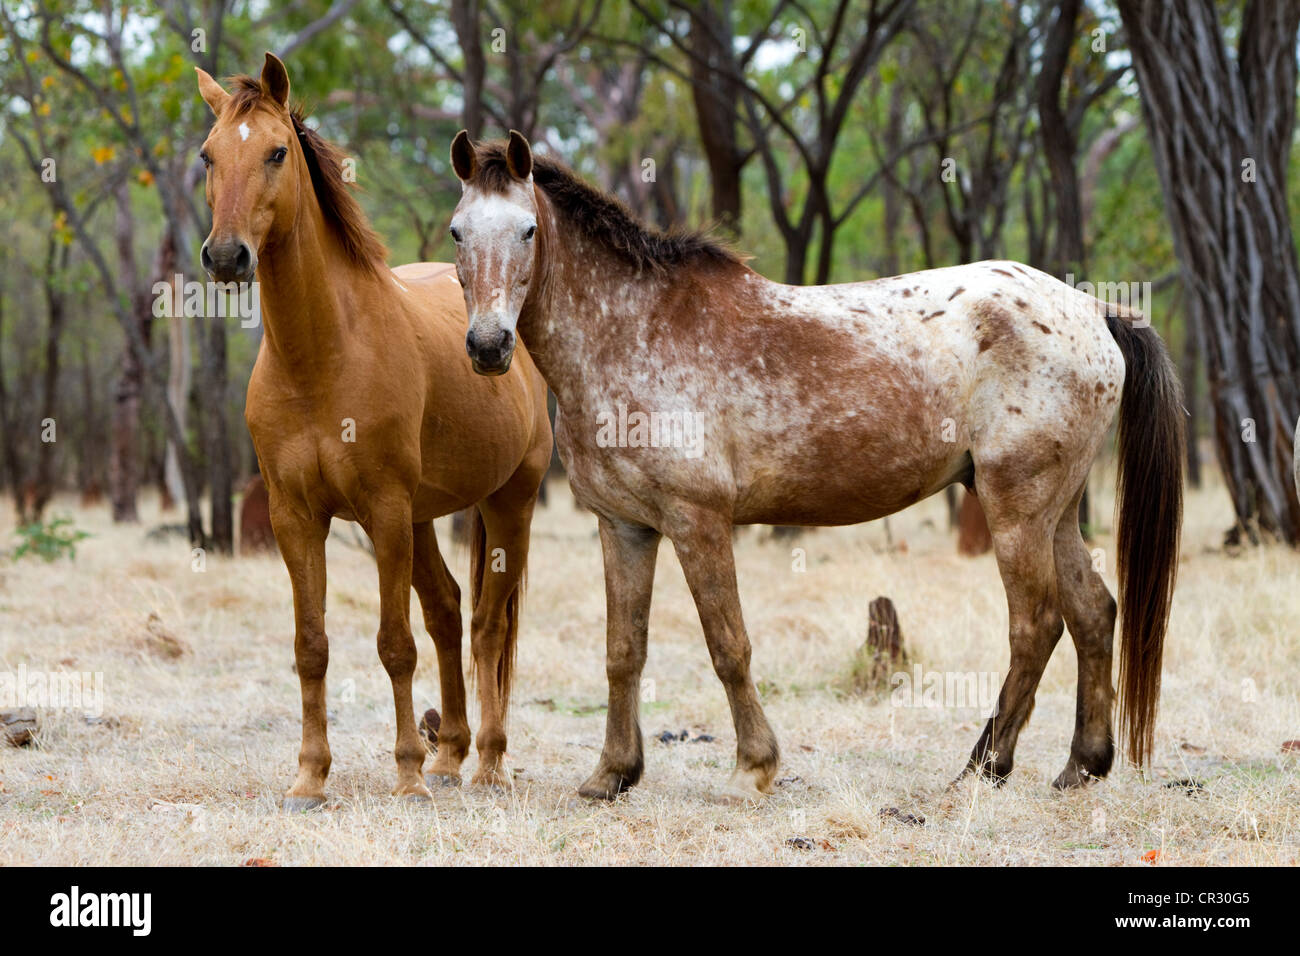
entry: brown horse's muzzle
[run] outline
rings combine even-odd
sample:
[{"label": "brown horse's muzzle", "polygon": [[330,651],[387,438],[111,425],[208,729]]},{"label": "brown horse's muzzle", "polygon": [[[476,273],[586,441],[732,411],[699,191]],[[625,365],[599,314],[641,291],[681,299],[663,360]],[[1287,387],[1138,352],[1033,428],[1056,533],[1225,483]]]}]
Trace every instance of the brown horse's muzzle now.
[{"label": "brown horse's muzzle", "polygon": [[231,237],[218,240],[208,239],[201,248],[201,265],[216,282],[251,282],[256,273],[257,257],[252,248],[242,240]]},{"label": "brown horse's muzzle", "polygon": [[509,370],[515,346],[515,336],[513,331],[499,328],[480,331],[471,326],[466,336],[466,350],[475,372],[481,375],[493,376],[503,374]]}]

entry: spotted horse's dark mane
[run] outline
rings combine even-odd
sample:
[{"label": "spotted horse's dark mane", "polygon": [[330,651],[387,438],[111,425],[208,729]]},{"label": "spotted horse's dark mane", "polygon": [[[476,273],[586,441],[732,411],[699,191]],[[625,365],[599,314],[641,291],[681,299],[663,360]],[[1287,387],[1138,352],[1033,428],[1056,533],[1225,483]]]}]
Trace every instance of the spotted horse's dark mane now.
[{"label": "spotted horse's dark mane", "polygon": [[[724,243],[703,232],[679,230],[664,232],[645,225],[618,199],[588,184],[565,165],[551,158],[533,154],[533,180],[565,220],[592,241],[612,249],[636,267],[658,271],[694,262],[739,263],[743,259]],[[474,184],[491,192],[504,193],[515,180],[506,160],[506,142],[494,141],[476,144]]]}]

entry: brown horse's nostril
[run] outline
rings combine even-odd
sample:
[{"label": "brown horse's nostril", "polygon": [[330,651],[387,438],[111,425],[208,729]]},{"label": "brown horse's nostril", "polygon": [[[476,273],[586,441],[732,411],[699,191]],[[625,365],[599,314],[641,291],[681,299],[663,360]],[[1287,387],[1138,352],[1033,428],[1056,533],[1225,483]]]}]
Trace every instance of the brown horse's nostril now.
[{"label": "brown horse's nostril", "polygon": [[243,282],[253,280],[256,270],[256,257],[250,246],[245,242],[238,239],[214,240],[208,239],[201,248],[201,264],[213,279],[220,282]]}]

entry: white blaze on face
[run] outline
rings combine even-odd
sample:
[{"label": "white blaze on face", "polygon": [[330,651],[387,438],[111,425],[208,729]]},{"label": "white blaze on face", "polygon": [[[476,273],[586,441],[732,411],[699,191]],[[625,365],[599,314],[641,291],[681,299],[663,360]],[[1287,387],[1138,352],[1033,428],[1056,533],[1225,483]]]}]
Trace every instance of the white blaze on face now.
[{"label": "white blaze on face", "polygon": [[[457,261],[464,283],[471,326],[487,330],[491,328],[514,331],[527,291],[524,283],[532,274],[534,241],[522,238],[536,226],[536,215],[532,206],[509,196],[494,194],[470,196],[467,191],[450,225],[462,236],[457,246]],[[531,178],[521,185],[531,190]]]},{"label": "white blaze on face", "polygon": [[250,135],[250,129],[247,123],[242,123],[237,127],[242,141],[247,141]]}]

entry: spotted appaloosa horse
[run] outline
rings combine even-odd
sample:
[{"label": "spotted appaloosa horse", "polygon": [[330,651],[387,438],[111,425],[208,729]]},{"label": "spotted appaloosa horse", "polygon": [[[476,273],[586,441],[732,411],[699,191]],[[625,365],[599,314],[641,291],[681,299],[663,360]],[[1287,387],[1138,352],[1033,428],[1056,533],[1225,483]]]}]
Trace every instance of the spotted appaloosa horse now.
[{"label": "spotted appaloosa horse", "polygon": [[461,655],[460,593],[439,552],[431,520],[475,504],[471,545],[472,648],[482,713],[476,783],[498,784],[506,737],[504,729],[532,511],[552,447],[544,383],[526,354],[508,376],[491,380],[472,374],[461,352],[466,323],[463,296],[450,266],[427,262],[388,269],[384,249],[343,180],[339,153],[289,109],[289,80],[282,62],[268,53],[260,79],[236,77],[232,94],[199,69],[199,90],[217,118],[203,148],[213,226],[201,252],[204,266],[218,282],[258,280],[265,333],[249,383],[246,416],[269,493],[271,523],[293,586],[296,653],[302,695],[303,737],[297,777],[283,804],[291,811],[320,805],[331,760],[326,734],[325,543],[332,516],[360,522],[374,543],[380,590],[379,654],[392,682],[396,713],[397,795],[429,798],[411,694],[417,652],[409,623],[411,588],[416,589],[438,656],[444,713],[430,781],[455,782],[469,745]]},{"label": "spotted appaloosa horse", "polygon": [[[1016,737],[1027,720],[1044,666],[1067,624],[1079,658],[1077,720],[1069,758],[1055,785],[1068,788],[1108,772],[1113,760],[1111,667],[1116,606],[1081,539],[1077,515],[1085,478],[1116,411],[1120,410],[1118,569],[1122,610],[1121,713],[1132,757],[1140,764],[1151,750],[1162,650],[1175,577],[1181,517],[1182,432],[1179,382],[1155,333],[1109,313],[1103,303],[1033,269],[1009,262],[986,262],[860,283],[804,288],[771,283],[707,237],[650,232],[620,205],[550,159],[535,158],[523,136],[476,146],[461,132],[450,153],[464,191],[450,224],[470,319],[466,345],[476,370],[489,375],[508,369],[518,332],[559,400],[555,435],[576,496],[598,515],[606,573],[609,705],[605,750],[581,794],[608,799],[638,780],[644,767],[637,704],[657,548],[662,534],[671,538],[699,612],[714,666],[727,691],[737,734],[737,766],[724,793],[745,799],[770,790],[780,757],[750,676],[750,646],[742,619],[730,535],[735,523],[839,525],[888,516],[958,480],[977,491],[986,512],[1009,605],[1011,663],[994,712],[966,767],[1000,781],[1011,771]],[[692,412],[703,424],[705,440],[696,456],[658,442],[608,448],[599,424],[618,405],[642,413]]]}]

